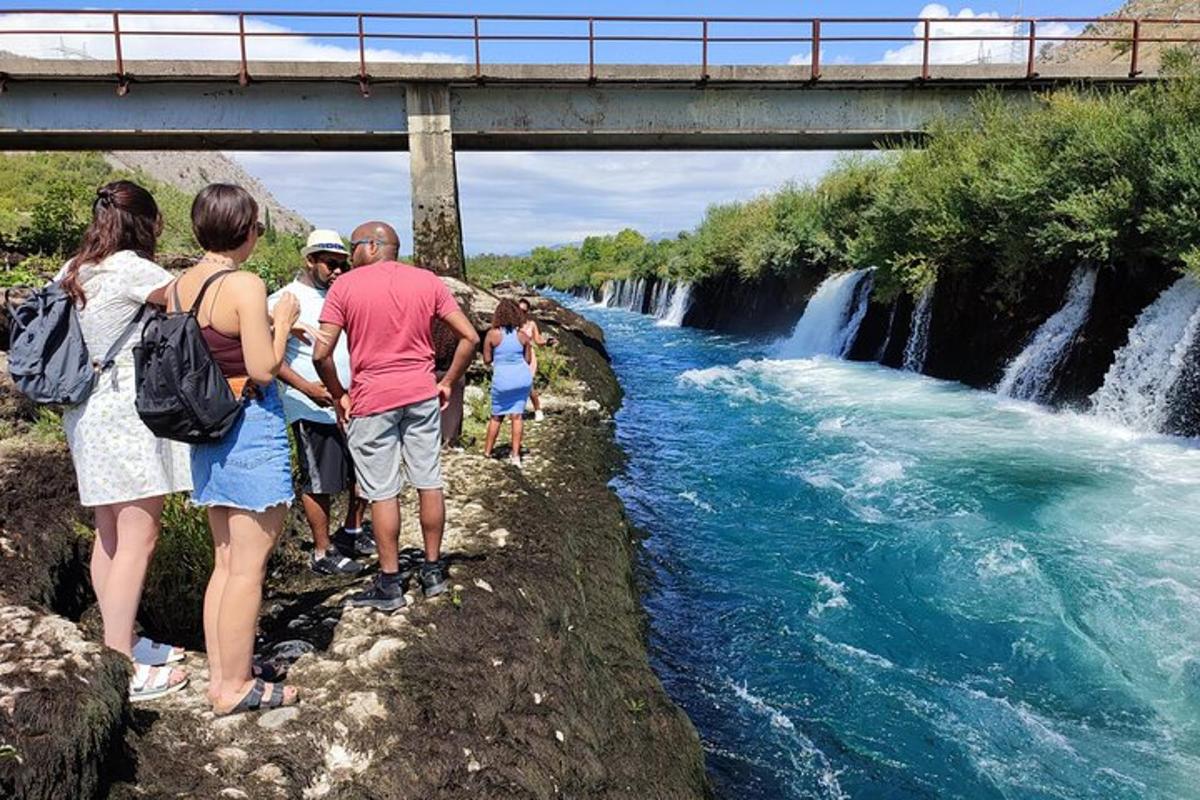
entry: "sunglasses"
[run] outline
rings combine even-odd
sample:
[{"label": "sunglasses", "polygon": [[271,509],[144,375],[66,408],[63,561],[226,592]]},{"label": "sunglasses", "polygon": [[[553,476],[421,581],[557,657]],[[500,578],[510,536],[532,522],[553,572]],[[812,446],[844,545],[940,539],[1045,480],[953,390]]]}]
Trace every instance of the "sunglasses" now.
[{"label": "sunglasses", "polygon": [[266,231],[266,227],[264,223],[258,220],[255,224],[254,230],[257,236],[262,237]]},{"label": "sunglasses", "polygon": [[346,271],[349,267],[349,263],[347,260],[338,258],[317,258],[318,261],[332,271]]}]

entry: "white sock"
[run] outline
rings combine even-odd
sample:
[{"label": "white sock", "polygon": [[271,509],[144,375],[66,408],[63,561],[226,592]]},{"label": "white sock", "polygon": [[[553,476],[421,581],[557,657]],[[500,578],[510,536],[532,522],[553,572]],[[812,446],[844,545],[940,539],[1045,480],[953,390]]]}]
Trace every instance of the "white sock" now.
[{"label": "white sock", "polygon": [[361,527],[351,528],[347,527],[343,529],[347,534],[356,535],[361,532]]}]

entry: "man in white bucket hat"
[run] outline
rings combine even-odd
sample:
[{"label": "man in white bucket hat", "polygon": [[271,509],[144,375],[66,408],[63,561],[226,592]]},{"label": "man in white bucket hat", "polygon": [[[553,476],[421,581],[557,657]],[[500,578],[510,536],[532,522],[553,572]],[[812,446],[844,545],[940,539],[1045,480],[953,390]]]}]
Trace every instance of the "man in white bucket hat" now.
[{"label": "man in white bucket hat", "polygon": [[[351,557],[374,552],[373,535],[361,529],[365,503],[356,497],[351,459],[344,435],[337,424],[331,396],[318,377],[312,361],[313,337],[319,329],[319,319],[329,287],[349,266],[349,251],[335,230],[317,229],[310,234],[302,251],[306,264],[293,281],[270,297],[269,306],[284,292],[290,292],[299,300],[300,314],[296,325],[310,331],[309,342],[289,337],[285,360],[279,371],[285,416],[295,435],[301,476],[302,505],[313,535],[314,545],[311,568],[321,574],[355,574],[363,567]],[[344,527],[331,539],[330,520],[333,497],[345,490],[350,493]],[[344,342],[335,349],[334,358],[339,375],[346,384],[350,381],[349,351]]]}]

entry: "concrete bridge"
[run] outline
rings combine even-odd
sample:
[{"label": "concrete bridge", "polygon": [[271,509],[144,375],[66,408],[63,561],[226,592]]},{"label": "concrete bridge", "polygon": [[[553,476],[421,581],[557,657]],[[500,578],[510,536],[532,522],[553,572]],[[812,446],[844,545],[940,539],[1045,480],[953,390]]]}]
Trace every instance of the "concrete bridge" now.
[{"label": "concrete bridge", "polygon": [[[815,53],[799,65],[720,66],[708,63],[709,42],[744,40],[709,35],[710,20],[703,19],[699,65],[606,65],[595,62],[595,20],[588,20],[588,63],[571,64],[484,64],[480,57],[480,18],[457,15],[393,15],[473,20],[474,63],[368,63],[363,15],[326,15],[357,17],[358,63],[257,61],[247,58],[245,13],[238,16],[237,33],[242,48],[240,61],[129,60],[122,57],[122,42],[136,36],[186,35],[182,31],[122,32],[117,12],[112,14],[115,59],[99,60],[29,58],[0,53],[0,150],[101,149],[409,150],[411,159],[414,251],[421,264],[449,274],[462,274],[463,258],[455,160],[455,150],[714,149],[862,149],[920,134],[934,119],[962,113],[982,87],[990,87],[1017,103],[1028,103],[1035,93],[1068,84],[1128,85],[1158,77],[1138,66],[1136,24],[1131,62],[1118,64],[1036,63],[1036,22],[1028,21],[1028,34],[984,38],[1028,44],[1028,59],[1018,64],[937,65],[929,55],[937,40],[924,19],[924,61],[909,65],[821,65],[821,20],[786,20],[811,26],[807,36],[761,38],[765,41],[808,42]],[[0,34],[45,35],[53,30],[0,30]],[[637,21],[689,18],[624,18]],[[908,37],[866,37],[889,41]]]}]

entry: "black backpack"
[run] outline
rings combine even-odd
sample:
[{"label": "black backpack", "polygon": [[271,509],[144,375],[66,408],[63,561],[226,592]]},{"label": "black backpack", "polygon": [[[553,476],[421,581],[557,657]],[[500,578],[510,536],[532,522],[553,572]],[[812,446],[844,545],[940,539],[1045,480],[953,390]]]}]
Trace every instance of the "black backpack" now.
[{"label": "black backpack", "polygon": [[[136,392],[136,409],[144,424],[158,437],[194,444],[212,443],[223,438],[240,419],[243,407],[220,370],[203,335],[196,314],[209,287],[217,278],[234,270],[224,270],[211,276],[205,281],[190,310],[184,311],[154,310],[146,321],[139,345],[134,347]],[[180,307],[177,285],[173,290],[176,308]]]}]

